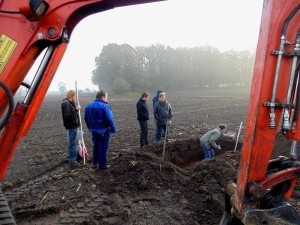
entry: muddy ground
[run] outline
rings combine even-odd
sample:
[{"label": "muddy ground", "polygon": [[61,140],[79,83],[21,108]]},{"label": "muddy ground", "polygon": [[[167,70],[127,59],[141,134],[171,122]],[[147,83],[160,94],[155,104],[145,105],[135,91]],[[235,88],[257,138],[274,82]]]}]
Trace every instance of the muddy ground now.
[{"label": "muddy ground", "polygon": [[[112,135],[109,156],[110,169],[100,171],[91,168],[92,147],[91,138],[83,122],[84,136],[89,154],[84,165],[81,160],[79,168],[70,169],[67,163],[67,153],[66,132],[62,124],[60,105],[62,97],[54,96],[47,96],[29,133],[20,143],[2,183],[1,187],[9,204],[17,224],[55,224],[148,225],[214,225],[219,223],[224,209],[224,188],[227,182],[236,178],[240,157],[241,143],[238,144],[236,153],[233,151],[236,141],[221,141],[222,150],[217,152],[215,159],[210,161],[204,161],[202,152],[196,141],[199,136],[223,122],[228,124],[228,130],[237,132],[241,122],[245,123],[248,109],[249,89],[219,89],[209,90],[167,93],[167,98],[172,106],[174,115],[170,129],[170,136],[171,142],[166,144],[165,155],[166,160],[162,157],[163,145],[154,144],[154,130],[151,101],[148,105],[151,113],[149,124],[150,145],[141,149],[138,142],[139,136],[139,127],[136,118],[135,104],[139,97],[109,96],[109,101],[114,114],[118,131]],[[283,140],[276,145],[275,156],[289,151],[289,143]],[[297,208],[300,198],[298,185],[290,202]],[[93,95],[80,97],[82,109],[96,97]]]}]

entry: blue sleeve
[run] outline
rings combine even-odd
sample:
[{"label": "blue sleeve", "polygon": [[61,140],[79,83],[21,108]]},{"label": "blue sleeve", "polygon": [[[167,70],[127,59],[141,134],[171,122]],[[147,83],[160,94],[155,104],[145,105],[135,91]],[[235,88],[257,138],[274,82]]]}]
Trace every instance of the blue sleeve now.
[{"label": "blue sleeve", "polygon": [[159,99],[155,96],[152,100],[153,104],[153,110],[155,107],[155,105],[158,100]]},{"label": "blue sleeve", "polygon": [[108,107],[105,107],[105,110],[106,118],[112,133],[116,133],[116,129],[114,121],[114,117],[111,109],[110,106],[106,106]]},{"label": "blue sleeve", "polygon": [[87,126],[89,129],[89,125],[87,117],[88,111],[87,113],[87,108],[85,108],[85,112],[84,119]]}]

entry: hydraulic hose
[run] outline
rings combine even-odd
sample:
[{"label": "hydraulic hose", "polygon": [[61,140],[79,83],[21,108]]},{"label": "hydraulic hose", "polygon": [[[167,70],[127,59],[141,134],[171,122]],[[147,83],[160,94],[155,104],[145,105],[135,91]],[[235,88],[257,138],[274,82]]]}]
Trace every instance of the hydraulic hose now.
[{"label": "hydraulic hose", "polygon": [[300,65],[300,61],[298,61],[296,69],[296,72],[295,73],[297,74],[298,80],[297,86],[296,101],[295,109],[292,123],[292,127],[295,127],[295,123],[297,122],[299,116],[300,102],[300,90],[299,77],[300,79],[299,75]]},{"label": "hydraulic hose", "polygon": [[6,85],[2,82],[0,82],[0,88],[1,86],[4,90],[8,98],[8,104],[9,102],[8,110],[5,116],[1,122],[0,123],[0,131],[1,131],[7,122],[11,115],[13,111],[14,107],[14,99],[13,95],[11,91],[8,87],[7,85]]},{"label": "hydraulic hose", "polygon": [[[294,55],[292,61],[291,71],[290,76],[290,80],[287,94],[286,99],[286,104],[290,104],[291,102],[291,97],[294,84],[296,75],[297,75],[296,70],[297,72],[297,64],[299,60],[299,56],[298,55]],[[289,109],[288,107],[284,109],[284,114],[282,126],[283,130],[289,130],[290,128]],[[297,52],[300,50],[300,28],[297,33],[297,35],[295,43],[294,51]]]},{"label": "hydraulic hose", "polygon": [[280,73],[282,57],[284,52],[284,48],[286,41],[285,39],[286,33],[289,23],[294,16],[299,10],[300,8],[300,3],[298,6],[293,9],[293,10],[286,19],[283,26],[281,34],[280,43],[279,47],[278,56],[275,73],[274,82],[272,93],[271,101],[270,118],[270,122],[269,127],[271,128],[275,128],[275,101],[278,83],[279,73]]},{"label": "hydraulic hose", "polygon": [[285,36],[286,34],[286,30],[287,32],[288,25],[290,21],[298,11],[300,8],[300,4],[298,4],[298,6],[293,9],[293,10],[286,19],[283,26],[282,30],[281,34],[282,32],[282,36]]}]

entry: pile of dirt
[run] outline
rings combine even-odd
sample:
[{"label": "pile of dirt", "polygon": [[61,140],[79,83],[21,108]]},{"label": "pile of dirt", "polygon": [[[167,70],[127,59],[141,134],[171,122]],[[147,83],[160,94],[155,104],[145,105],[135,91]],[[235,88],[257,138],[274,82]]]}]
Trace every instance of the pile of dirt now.
[{"label": "pile of dirt", "polygon": [[[148,146],[142,150],[138,148],[119,152],[118,156],[110,160],[112,166],[107,170],[99,170],[91,168],[89,158],[86,164],[74,169],[69,169],[68,165],[63,161],[55,167],[38,176],[25,181],[20,181],[12,185],[7,184],[2,187],[18,224],[122,224],[204,224],[217,224],[221,217],[224,207],[223,190],[227,182],[235,177],[238,169],[239,153],[228,152],[210,161],[198,161],[183,169],[166,160],[151,151],[156,146]],[[167,148],[177,148],[175,143]]]}]

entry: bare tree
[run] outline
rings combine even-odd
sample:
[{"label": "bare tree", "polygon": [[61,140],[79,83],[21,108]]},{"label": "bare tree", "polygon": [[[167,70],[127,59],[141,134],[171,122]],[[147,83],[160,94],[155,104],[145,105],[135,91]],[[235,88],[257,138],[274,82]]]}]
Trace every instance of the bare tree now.
[{"label": "bare tree", "polygon": [[61,82],[59,82],[58,85],[59,92],[62,94],[65,94],[67,90],[66,85],[65,83]]}]

